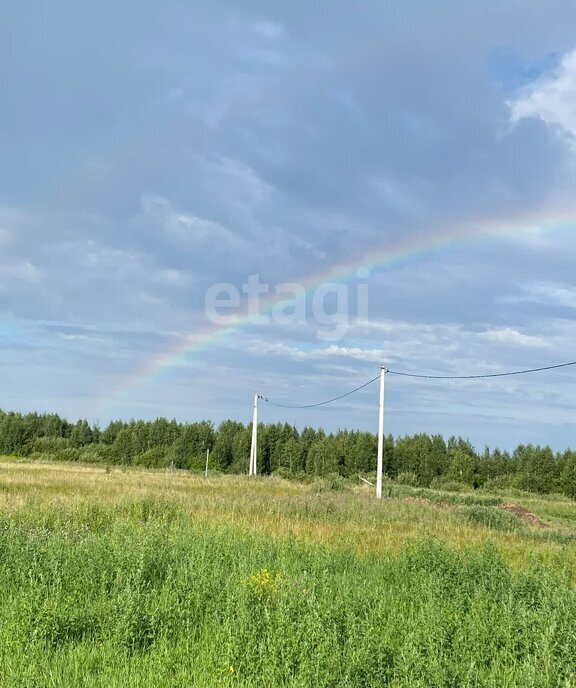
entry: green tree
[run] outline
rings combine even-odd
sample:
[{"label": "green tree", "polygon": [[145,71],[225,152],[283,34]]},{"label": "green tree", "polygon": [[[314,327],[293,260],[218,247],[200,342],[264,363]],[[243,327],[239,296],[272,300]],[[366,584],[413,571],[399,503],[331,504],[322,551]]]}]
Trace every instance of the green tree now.
[{"label": "green tree", "polygon": [[448,474],[450,479],[465,483],[473,487],[476,479],[476,462],[475,457],[471,456],[470,453],[459,447],[456,447],[451,450],[451,458]]}]

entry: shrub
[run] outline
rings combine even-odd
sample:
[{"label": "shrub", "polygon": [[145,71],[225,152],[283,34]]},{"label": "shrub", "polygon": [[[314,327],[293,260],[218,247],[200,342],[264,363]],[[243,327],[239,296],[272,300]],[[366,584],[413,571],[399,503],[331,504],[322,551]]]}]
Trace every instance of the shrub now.
[{"label": "shrub", "polygon": [[413,472],[401,472],[396,478],[396,483],[409,486],[416,487],[418,486],[420,482],[418,476]]},{"label": "shrub", "polygon": [[79,449],[75,448],[68,447],[54,454],[53,459],[60,461],[79,462],[81,453]]},{"label": "shrub", "polygon": [[313,477],[308,473],[302,470],[296,470],[298,471],[290,470],[289,468],[280,466],[274,471],[272,475],[279,478],[287,480],[291,480],[308,483],[312,481]]},{"label": "shrub", "polygon": [[461,494],[436,491],[425,488],[417,488],[405,485],[394,484],[390,491],[390,496],[402,498],[407,497],[425,499],[435,503],[439,503],[472,506],[477,505],[486,507],[491,506],[499,506],[502,502],[502,498],[494,495],[485,495],[476,493],[472,494]]},{"label": "shrub", "polygon": [[471,487],[467,484],[460,481],[453,480],[442,478],[434,478],[431,483],[430,488],[434,490],[447,491],[447,492],[460,493],[470,491]]},{"label": "shrub", "polygon": [[156,447],[150,449],[145,452],[134,457],[131,462],[133,465],[152,468],[164,467],[168,464],[167,453],[167,449],[163,447]]},{"label": "shrub", "polygon": [[488,479],[483,485],[481,489],[488,491],[504,491],[512,489],[518,489],[519,485],[518,476],[511,474],[503,475]]},{"label": "shrub", "polygon": [[84,447],[80,451],[79,461],[89,463],[112,463],[114,458],[113,450],[109,445],[103,444],[92,444]]},{"label": "shrub", "polygon": [[337,474],[329,474],[326,478],[328,482],[330,490],[335,491],[341,491],[345,489],[347,485],[345,478]]},{"label": "shrub", "polygon": [[44,452],[34,452],[27,457],[32,461],[37,462],[49,462],[54,461],[54,455]]},{"label": "shrub", "polygon": [[58,437],[39,437],[25,444],[17,453],[18,456],[28,457],[34,454],[38,454],[55,455],[64,450],[70,447],[70,441],[68,438]]},{"label": "shrub", "polygon": [[339,475],[333,473],[314,480],[313,485],[316,489],[317,492],[335,491],[337,492],[345,490],[348,486],[346,479]]},{"label": "shrub", "polygon": [[486,526],[495,530],[506,531],[517,530],[521,527],[521,523],[517,517],[510,513],[496,507],[473,505],[463,507],[460,512],[466,520],[472,523]]}]

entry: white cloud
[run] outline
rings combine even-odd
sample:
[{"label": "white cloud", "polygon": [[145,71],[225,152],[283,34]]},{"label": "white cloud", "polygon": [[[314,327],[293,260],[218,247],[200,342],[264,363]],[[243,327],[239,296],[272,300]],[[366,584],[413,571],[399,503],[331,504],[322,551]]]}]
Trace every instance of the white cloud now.
[{"label": "white cloud", "polygon": [[554,359],[560,360],[569,355],[575,329],[562,321],[551,323],[534,323],[534,328],[530,333],[522,332],[512,327],[493,327],[480,331],[453,324],[408,323],[400,321],[362,322],[362,327],[352,327],[353,339],[349,339],[324,347],[303,346],[301,342],[290,343],[255,340],[248,345],[249,350],[260,355],[278,356],[290,360],[308,362],[317,364],[337,359],[351,361],[361,361],[377,364],[389,364],[391,368],[409,372],[459,374],[479,374],[505,371],[514,368],[521,359],[527,368],[532,362],[530,350],[555,349]]},{"label": "white cloud", "polygon": [[493,329],[482,332],[480,336],[489,340],[501,343],[522,346],[540,348],[548,348],[551,344],[541,337],[534,336],[523,334],[511,328],[501,328],[497,329]]},{"label": "white cloud", "polygon": [[186,286],[190,283],[191,279],[190,275],[182,271],[171,268],[168,268],[160,271],[156,276],[156,281],[167,286],[174,287],[181,287]]},{"label": "white cloud", "polygon": [[210,242],[215,249],[233,245],[237,246],[242,242],[230,230],[216,222],[199,216],[191,212],[177,209],[170,200],[156,194],[147,193],[142,196],[141,203],[144,215],[153,219],[160,221],[165,231],[175,239],[182,240],[189,244]]},{"label": "white cloud", "polygon": [[576,50],[567,54],[556,69],[538,79],[520,91],[517,98],[509,103],[512,122],[516,123],[524,118],[536,118],[553,125],[561,127],[564,131],[572,136],[576,136]]},{"label": "white cloud", "polygon": [[502,301],[508,303],[534,303],[542,305],[546,305],[561,306],[576,309],[576,287],[566,286],[558,284],[548,283],[535,283],[523,286],[523,295],[502,299]]},{"label": "white cloud", "polygon": [[288,346],[282,343],[274,343],[259,340],[254,342],[249,346],[251,350],[258,353],[273,354],[279,355],[291,358],[295,360],[302,360],[319,361],[327,358],[338,357],[377,363],[385,363],[388,359],[385,351],[378,349],[365,349],[358,347],[351,347],[332,345],[326,347],[311,349],[302,349],[295,347]]},{"label": "white cloud", "polygon": [[345,347],[334,345],[316,351],[318,357],[323,357],[327,356],[334,357],[341,357],[350,358],[363,361],[379,363],[385,363],[388,359],[385,351],[380,349],[364,349],[357,347]]},{"label": "white cloud", "polygon": [[126,271],[127,266],[133,266],[141,260],[140,256],[135,253],[98,244],[92,240],[84,242],[72,242],[63,244],[59,248],[64,250],[69,249],[72,254],[76,256],[78,266],[85,270],[97,272],[115,270]]}]

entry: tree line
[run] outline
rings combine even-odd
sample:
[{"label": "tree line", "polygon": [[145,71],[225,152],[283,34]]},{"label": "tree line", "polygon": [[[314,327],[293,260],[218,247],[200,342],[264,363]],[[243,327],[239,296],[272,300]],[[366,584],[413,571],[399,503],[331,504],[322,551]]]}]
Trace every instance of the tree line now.
[{"label": "tree line", "polygon": [[[84,420],[72,423],[55,414],[24,414],[0,411],[0,453],[38,460],[66,461],[140,466],[154,468],[171,467],[190,470],[203,470],[208,449],[211,469],[229,473],[247,472],[251,438],[251,426],[232,420],[223,421],[218,427],[207,421],[184,423],[160,418],[153,421],[113,421],[103,429]],[[501,489],[514,488],[540,493],[560,493],[576,499],[576,450],[555,452],[549,447],[520,445],[512,452],[486,448],[478,453],[468,440],[458,437],[445,438],[440,435],[417,434],[397,438],[385,437],[384,469],[387,476],[403,483],[426,487],[467,487]],[[259,424],[258,466],[261,473],[296,477],[336,475],[346,477],[374,473],[378,439],[371,432],[342,430],[332,434],[309,427],[300,430],[288,424]]]}]

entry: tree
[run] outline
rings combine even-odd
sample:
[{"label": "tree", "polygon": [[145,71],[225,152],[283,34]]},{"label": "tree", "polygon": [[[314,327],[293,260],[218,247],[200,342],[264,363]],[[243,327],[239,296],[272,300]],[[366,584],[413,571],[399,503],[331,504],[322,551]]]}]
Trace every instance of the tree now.
[{"label": "tree", "polygon": [[113,445],[114,457],[115,455],[117,461],[122,464],[129,464],[134,455],[132,441],[132,433],[130,429],[126,427],[121,430],[117,435]]},{"label": "tree", "polygon": [[573,499],[576,499],[576,452],[568,449],[563,456],[563,468],[560,480],[562,492]]},{"label": "tree", "polygon": [[450,466],[448,472],[448,476],[450,479],[465,483],[471,486],[475,486],[476,474],[476,459],[460,447],[452,448]]},{"label": "tree", "polygon": [[92,443],[93,439],[93,432],[87,420],[79,420],[73,427],[70,436],[70,442],[72,447],[76,448],[80,448]]},{"label": "tree", "polygon": [[[215,462],[221,470],[227,470],[234,462],[235,457],[234,452],[234,438],[236,434],[246,429],[244,425],[236,421],[223,421],[218,428],[213,453]],[[248,455],[246,458],[246,466],[248,461]]]},{"label": "tree", "polygon": [[174,442],[170,453],[177,468],[199,468],[204,465],[205,450],[212,449],[214,442],[214,430],[211,423],[204,421],[199,423],[194,423],[183,426],[180,430],[180,434]]}]

